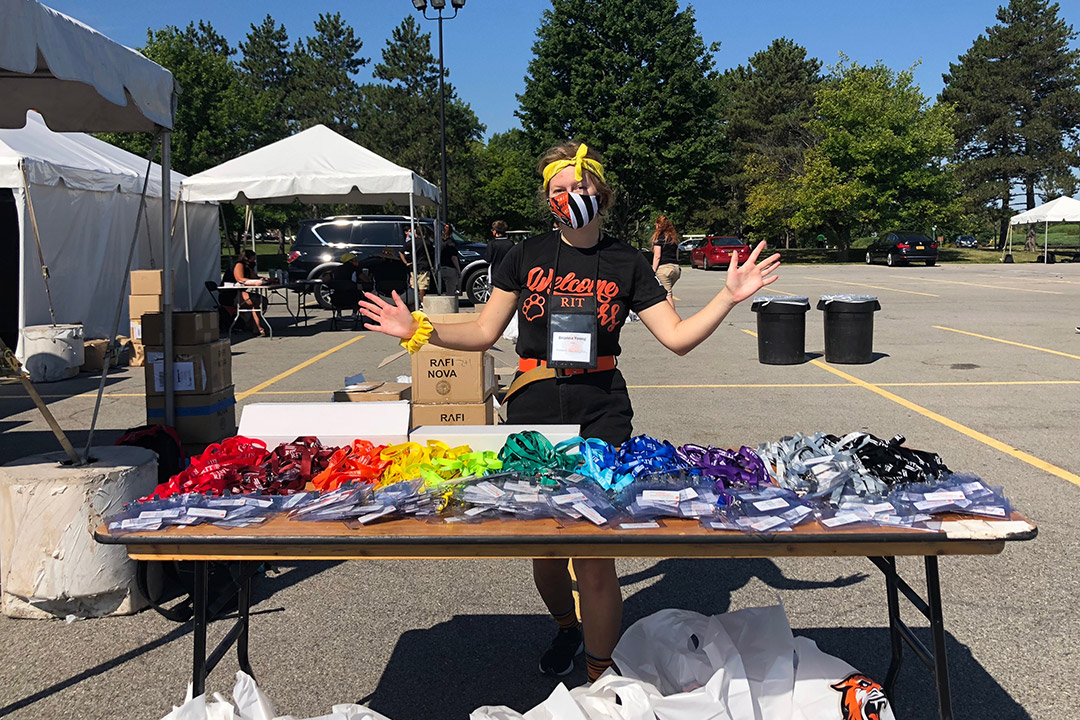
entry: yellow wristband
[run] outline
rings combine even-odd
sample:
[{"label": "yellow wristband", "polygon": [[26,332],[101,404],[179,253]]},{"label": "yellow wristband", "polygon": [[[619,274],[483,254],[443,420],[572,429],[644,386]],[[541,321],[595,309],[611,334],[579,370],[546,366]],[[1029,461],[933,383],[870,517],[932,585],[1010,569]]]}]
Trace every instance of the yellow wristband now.
[{"label": "yellow wristband", "polygon": [[426,314],[421,311],[414,311],[411,316],[418,322],[418,328],[410,338],[401,340],[399,344],[411,354],[415,354],[423,345],[427,344],[430,338],[433,328]]}]

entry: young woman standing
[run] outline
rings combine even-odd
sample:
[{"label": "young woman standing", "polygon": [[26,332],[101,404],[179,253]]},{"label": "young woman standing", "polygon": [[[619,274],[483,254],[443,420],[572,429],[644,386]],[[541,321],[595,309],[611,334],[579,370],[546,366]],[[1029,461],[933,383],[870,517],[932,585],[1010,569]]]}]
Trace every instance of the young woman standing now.
[{"label": "young woman standing", "polygon": [[[684,355],[712,334],[735,305],[777,279],[778,254],[758,261],[765,244],[758,245],[742,268],[732,259],[724,288],[699,312],[683,320],[665,300],[667,295],[641,252],[601,231],[601,214],[613,205],[614,193],[606,182],[601,157],[583,143],[565,142],[550,149],[540,160],[541,196],[560,228],[514,245],[496,270],[491,298],[475,322],[432,325],[422,313],[411,313],[396,294],[393,305],[371,294],[360,304],[373,329],[402,339],[402,344],[413,352],[426,342],[453,349],[481,351],[492,347],[516,312],[519,323],[519,373],[506,396],[509,424],[573,423],[580,426],[581,435],[619,444],[631,437],[633,412],[625,381],[616,366],[621,328],[632,309],[660,342],[678,355]],[[607,668],[621,629],[622,597],[613,559],[573,559],[580,598],[581,619],[576,614],[567,559],[535,559],[532,567],[537,590],[560,627],[551,646],[539,661],[542,672],[562,676],[574,670],[574,658],[585,649],[589,680],[594,680]]]},{"label": "young woman standing", "polygon": [[667,293],[667,301],[674,308],[673,286],[681,276],[681,269],[678,263],[678,236],[672,223],[665,215],[661,215],[656,218],[655,229],[652,239],[653,255],[652,268],[656,276]]}]

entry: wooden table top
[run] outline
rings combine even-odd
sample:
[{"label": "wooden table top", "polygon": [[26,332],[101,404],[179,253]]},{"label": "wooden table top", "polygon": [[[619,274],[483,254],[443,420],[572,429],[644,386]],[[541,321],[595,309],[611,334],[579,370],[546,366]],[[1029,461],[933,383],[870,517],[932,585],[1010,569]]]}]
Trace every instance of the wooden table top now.
[{"label": "wooden table top", "polygon": [[626,530],[595,526],[589,522],[547,519],[523,520],[489,520],[477,523],[427,522],[413,518],[400,518],[351,529],[341,522],[303,522],[276,515],[261,525],[245,528],[221,528],[209,524],[112,535],[103,525],[94,534],[100,543],[126,545],[130,558],[148,560],[268,560],[478,558],[505,557],[700,557],[869,556],[993,554],[1002,552],[1005,542],[1029,540],[1037,535],[1037,526],[1015,511],[1008,519],[979,519],[972,516],[942,515],[939,531],[867,526],[827,528],[815,521],[805,523],[788,532],[753,534],[705,529],[697,520],[666,518],[658,520],[659,528]]}]

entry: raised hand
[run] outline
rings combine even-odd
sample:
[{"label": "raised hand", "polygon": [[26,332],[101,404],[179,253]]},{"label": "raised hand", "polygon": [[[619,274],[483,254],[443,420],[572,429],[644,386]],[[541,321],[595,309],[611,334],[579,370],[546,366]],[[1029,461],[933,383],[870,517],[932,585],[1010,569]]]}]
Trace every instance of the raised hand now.
[{"label": "raised hand", "polygon": [[371,319],[374,323],[365,323],[365,328],[403,339],[411,338],[416,331],[418,324],[412,316],[411,312],[397,293],[393,290],[392,297],[394,304],[390,304],[380,297],[371,293],[364,293],[368,300],[359,300],[359,306],[362,314]]},{"label": "raised hand", "polygon": [[726,281],[726,287],[734,302],[740,302],[751,297],[762,288],[777,280],[778,276],[773,274],[780,265],[780,255],[775,253],[764,260],[758,262],[759,257],[767,244],[763,241],[757,245],[743,265],[739,267],[736,253],[732,253]]}]

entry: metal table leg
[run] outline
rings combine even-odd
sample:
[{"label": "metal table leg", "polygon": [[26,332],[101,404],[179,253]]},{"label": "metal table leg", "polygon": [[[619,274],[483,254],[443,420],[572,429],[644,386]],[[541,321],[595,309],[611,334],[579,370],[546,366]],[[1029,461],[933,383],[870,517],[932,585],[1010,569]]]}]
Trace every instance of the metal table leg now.
[{"label": "metal table leg", "polygon": [[[892,647],[891,661],[883,687],[888,697],[895,698],[895,683],[903,659],[904,643],[908,646],[923,663],[935,676],[940,720],[952,720],[951,688],[949,684],[945,635],[942,614],[938,561],[937,556],[925,556],[925,562],[928,600],[924,600],[897,572],[895,557],[868,557],[885,575],[889,614],[890,636]],[[900,617],[899,599],[901,594],[929,621],[932,638],[933,651],[929,650]]]},{"label": "metal table leg", "polygon": [[935,672],[939,710],[942,720],[952,720],[951,694],[948,670],[945,633],[943,621],[938,560],[937,556],[926,556],[925,561],[930,626],[934,648]]},{"label": "metal table leg", "polygon": [[193,607],[193,631],[194,635],[193,650],[193,696],[196,697],[205,693],[205,682],[207,673],[206,660],[207,604],[207,561],[194,561],[194,591],[192,599]]},{"label": "metal table leg", "polygon": [[[238,623],[241,629],[237,641],[237,653],[239,668],[254,679],[254,673],[250,665],[248,652],[249,648],[250,607],[251,593],[251,580],[254,573],[248,571],[249,569],[242,566],[238,598]],[[251,565],[249,562],[243,565]]]}]

